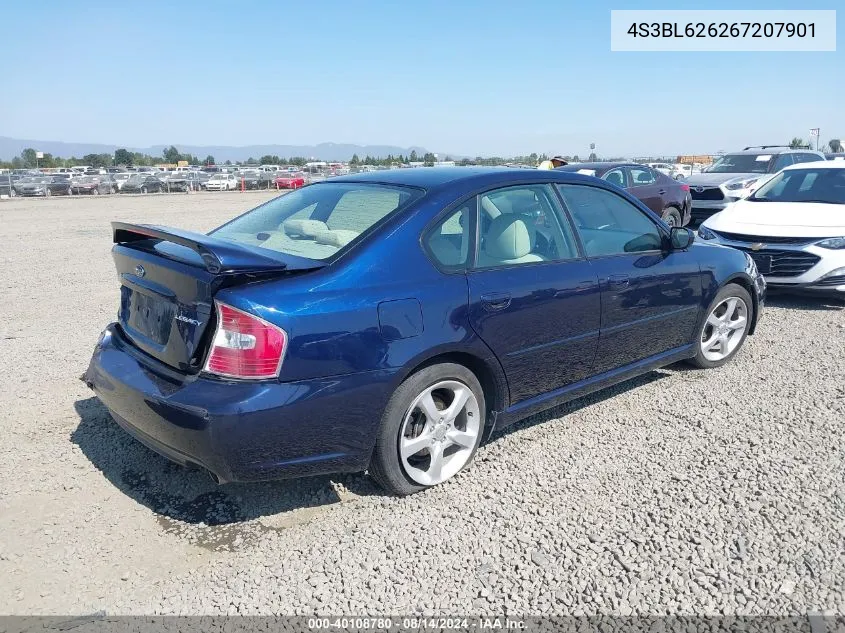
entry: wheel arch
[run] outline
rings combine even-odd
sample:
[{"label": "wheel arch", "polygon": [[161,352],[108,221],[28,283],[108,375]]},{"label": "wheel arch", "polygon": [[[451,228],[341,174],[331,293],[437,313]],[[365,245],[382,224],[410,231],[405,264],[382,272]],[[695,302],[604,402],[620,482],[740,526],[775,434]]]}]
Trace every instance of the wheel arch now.
[{"label": "wheel arch", "polygon": [[754,334],[759,317],[760,310],[759,299],[755,290],[752,282],[747,276],[742,273],[736,273],[724,281],[717,290],[717,292],[729,284],[735,284],[741,286],[748,292],[751,297],[754,311],[754,317],[748,331],[749,336]]},{"label": "wheel arch", "polygon": [[472,371],[481,385],[485,401],[486,409],[485,429],[489,434],[498,414],[509,406],[509,390],[505,375],[497,359],[492,356],[485,358],[478,354],[462,350],[444,350],[430,355],[407,365],[396,382],[397,387],[410,376],[427,367],[442,363],[454,363],[463,366]]}]

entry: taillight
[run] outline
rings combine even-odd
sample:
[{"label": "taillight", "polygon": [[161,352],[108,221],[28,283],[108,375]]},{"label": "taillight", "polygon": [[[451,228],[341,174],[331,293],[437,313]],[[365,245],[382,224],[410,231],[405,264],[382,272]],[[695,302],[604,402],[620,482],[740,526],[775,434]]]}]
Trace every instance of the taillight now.
[{"label": "taillight", "polygon": [[687,184],[682,184],[681,187],[682,191],[689,192],[690,190],[690,186]]},{"label": "taillight", "polygon": [[260,379],[277,377],[287,345],[287,336],[284,330],[261,319],[225,304],[216,301],[217,315],[217,325],[208,359],[205,366],[205,371],[222,376],[246,379]]}]

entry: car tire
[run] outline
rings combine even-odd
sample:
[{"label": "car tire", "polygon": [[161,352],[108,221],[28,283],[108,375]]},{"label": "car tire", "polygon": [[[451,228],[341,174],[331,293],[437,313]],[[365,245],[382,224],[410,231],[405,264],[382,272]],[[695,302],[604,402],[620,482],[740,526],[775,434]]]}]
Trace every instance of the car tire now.
[{"label": "car tire", "polygon": [[663,210],[662,218],[665,223],[671,227],[680,227],[683,223],[681,213],[675,206],[670,206]]},{"label": "car tire", "polygon": [[94,195],[99,195],[99,189],[96,187],[91,190],[91,194]]},{"label": "car tire", "polygon": [[45,197],[51,197],[52,193],[51,189],[48,186],[45,190]]},{"label": "car tire", "polygon": [[72,189],[73,188],[69,187],[66,192],[68,196],[72,195]]},{"label": "car tire", "polygon": [[[451,363],[442,363],[423,368],[406,379],[394,392],[383,413],[369,472],[379,485],[392,494],[406,496],[447,481],[467,467],[473,459],[484,433],[486,416],[486,405],[483,391],[477,377],[464,366]],[[455,416],[450,415],[450,404],[454,404],[458,412]],[[454,398],[461,398],[460,409]],[[434,412],[433,417],[425,411]]]},{"label": "car tire", "polygon": [[148,193],[148,190],[146,186],[142,186],[140,189],[140,193],[144,194]]},{"label": "car tire", "polygon": [[[749,329],[754,317],[754,307],[751,295],[744,287],[732,283],[724,286],[717,294],[707,309],[705,318],[696,331],[696,338],[694,342],[697,355],[688,361],[697,368],[708,369],[719,367],[730,361],[741,348],[747,337]],[[718,352],[713,349],[717,338],[723,336],[722,331],[729,337],[722,342]],[[740,318],[744,319],[740,328],[739,325]]]}]

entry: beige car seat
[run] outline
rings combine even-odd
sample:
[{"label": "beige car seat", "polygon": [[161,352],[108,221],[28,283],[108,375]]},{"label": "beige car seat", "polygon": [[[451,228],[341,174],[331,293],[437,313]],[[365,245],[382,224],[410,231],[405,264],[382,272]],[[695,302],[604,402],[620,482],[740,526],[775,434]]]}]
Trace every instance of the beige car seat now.
[{"label": "beige car seat", "polygon": [[535,243],[536,233],[536,228],[529,218],[516,214],[502,214],[492,220],[485,238],[484,249],[479,257],[479,264],[486,267],[508,264],[547,261],[544,257],[532,252]]}]

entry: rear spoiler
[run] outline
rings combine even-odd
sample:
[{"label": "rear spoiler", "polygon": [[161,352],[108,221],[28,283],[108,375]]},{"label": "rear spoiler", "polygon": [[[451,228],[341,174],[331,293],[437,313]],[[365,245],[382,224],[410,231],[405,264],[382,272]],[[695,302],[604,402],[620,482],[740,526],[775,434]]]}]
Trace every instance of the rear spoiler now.
[{"label": "rear spoiler", "polygon": [[324,262],[288,255],[281,255],[277,258],[257,248],[215,238],[209,235],[167,227],[119,222],[112,222],[113,240],[114,244],[130,244],[150,239],[162,242],[168,242],[188,248],[197,253],[201,258],[207,271],[213,274],[232,274],[277,272],[290,269],[299,270],[319,268],[325,266]]}]

